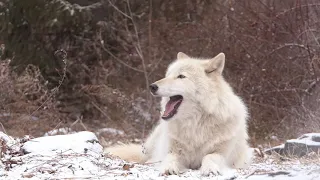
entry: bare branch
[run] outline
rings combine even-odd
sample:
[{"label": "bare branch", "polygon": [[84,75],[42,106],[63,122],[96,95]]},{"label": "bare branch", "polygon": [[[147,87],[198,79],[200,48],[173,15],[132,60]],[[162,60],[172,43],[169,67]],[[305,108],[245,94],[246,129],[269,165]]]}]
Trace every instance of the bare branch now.
[{"label": "bare branch", "polygon": [[309,49],[304,45],[303,44],[291,43],[286,43],[282,45],[277,48],[276,48],[269,53],[268,56],[274,53],[279,50],[287,47],[293,47],[294,46],[307,50]]},{"label": "bare branch", "polygon": [[122,11],[109,0],[108,1],[109,3],[114,9],[127,18],[131,19],[132,21],[132,17],[131,17]]}]

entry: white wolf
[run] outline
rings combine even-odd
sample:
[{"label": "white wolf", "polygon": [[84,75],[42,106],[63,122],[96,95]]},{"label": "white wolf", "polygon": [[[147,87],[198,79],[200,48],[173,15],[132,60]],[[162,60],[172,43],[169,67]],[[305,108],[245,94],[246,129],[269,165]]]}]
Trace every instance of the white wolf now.
[{"label": "white wolf", "polygon": [[160,172],[166,174],[177,174],[182,172],[187,169],[199,169],[203,175],[215,174],[216,175],[221,174],[231,168],[244,168],[250,164],[252,151],[250,149],[247,142],[248,137],[247,130],[247,108],[239,97],[235,94],[230,86],[224,79],[222,75],[225,62],[225,56],[222,52],[212,59],[199,59],[190,57],[183,53],[179,52],[176,60],[167,68],[166,77],[150,85],[150,88],[153,95],[162,97],[161,105],[162,109],[160,122],[149,136],[146,141],[143,148],[139,145],[131,144],[114,146],[106,149],[107,152],[120,157],[125,160],[143,163],[148,161],[156,162],[161,161],[160,166]]}]

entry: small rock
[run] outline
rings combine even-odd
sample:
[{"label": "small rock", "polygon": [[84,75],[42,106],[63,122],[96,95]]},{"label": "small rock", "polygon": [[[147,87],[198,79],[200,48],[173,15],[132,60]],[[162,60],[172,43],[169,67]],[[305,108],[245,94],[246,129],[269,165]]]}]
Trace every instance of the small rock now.
[{"label": "small rock", "polygon": [[123,170],[129,171],[131,167],[132,169],[134,167],[133,163],[132,165],[128,164],[124,164],[123,166]]},{"label": "small rock", "polygon": [[320,142],[320,136],[312,136],[312,141],[319,142]]},{"label": "small rock", "polygon": [[273,151],[281,155],[294,156],[302,157],[303,156],[313,152],[317,153],[320,152],[320,133],[308,133],[310,134],[305,134],[296,139],[287,140],[285,144],[278,146],[265,150],[265,153],[270,155]]},{"label": "small rock", "polygon": [[34,174],[30,173],[23,173],[22,176],[24,178],[30,178],[34,177]]},{"label": "small rock", "polygon": [[294,156],[302,157],[303,156],[308,154],[312,152],[316,152],[320,151],[320,143],[318,144],[310,144],[310,143],[293,140],[288,140],[285,144],[284,151],[285,155]]},{"label": "small rock", "polygon": [[273,177],[281,175],[285,175],[290,176],[290,172],[282,171],[276,171],[278,172],[274,172],[268,173],[268,176]]}]

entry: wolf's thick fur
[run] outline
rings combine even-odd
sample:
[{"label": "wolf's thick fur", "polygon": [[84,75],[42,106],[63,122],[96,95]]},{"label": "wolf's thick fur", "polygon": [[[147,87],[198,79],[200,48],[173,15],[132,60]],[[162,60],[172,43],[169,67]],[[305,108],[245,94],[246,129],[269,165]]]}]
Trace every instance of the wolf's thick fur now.
[{"label": "wolf's thick fur", "polygon": [[[166,77],[154,83],[158,88],[157,95],[162,97],[161,105],[163,113],[170,96],[183,95],[183,100],[176,114],[168,120],[161,119],[159,123],[147,139],[144,145],[146,153],[142,153],[142,146],[133,144],[123,145],[107,148],[106,151],[125,160],[138,162],[142,163],[147,161],[151,162],[161,161],[160,168],[161,173],[177,174],[187,169],[200,169],[203,175],[214,174],[223,174],[224,171],[230,168],[244,168],[250,164],[251,154],[247,141],[248,137],[247,132],[247,108],[239,97],[235,94],[230,86],[221,75],[224,68],[225,56],[222,52],[212,59],[198,59],[190,57],[183,53],[178,53],[177,58],[168,68]],[[182,74],[185,78],[177,78]]]}]

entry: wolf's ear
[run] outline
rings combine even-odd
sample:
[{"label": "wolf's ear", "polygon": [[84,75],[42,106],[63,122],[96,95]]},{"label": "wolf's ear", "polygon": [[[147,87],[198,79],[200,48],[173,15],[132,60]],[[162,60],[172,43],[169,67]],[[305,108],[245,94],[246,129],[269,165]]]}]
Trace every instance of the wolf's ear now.
[{"label": "wolf's ear", "polygon": [[177,57],[178,61],[180,59],[184,59],[189,58],[189,56],[182,52],[178,52]]},{"label": "wolf's ear", "polygon": [[224,68],[225,60],[225,54],[223,53],[219,53],[218,55],[213,58],[209,60],[205,64],[205,71],[206,73],[217,72],[220,74],[222,74]]}]

